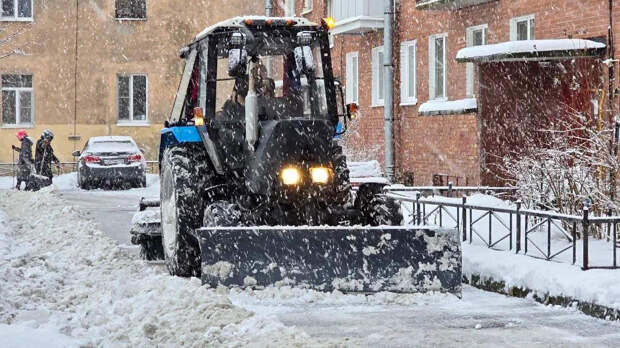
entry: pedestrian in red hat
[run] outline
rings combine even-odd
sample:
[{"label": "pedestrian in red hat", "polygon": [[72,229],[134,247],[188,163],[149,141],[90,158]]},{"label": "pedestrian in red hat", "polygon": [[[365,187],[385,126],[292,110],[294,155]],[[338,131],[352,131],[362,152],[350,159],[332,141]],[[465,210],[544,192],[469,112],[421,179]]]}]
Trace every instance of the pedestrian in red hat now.
[{"label": "pedestrian in red hat", "polygon": [[21,183],[24,182],[25,184],[25,189],[27,190],[31,189],[29,184],[33,166],[32,152],[32,148],[33,142],[30,138],[25,130],[19,130],[16,134],[16,136],[21,143],[21,147],[12,146],[13,150],[19,152],[19,156],[17,164],[18,168],[17,175],[17,182],[16,189],[21,190]]}]

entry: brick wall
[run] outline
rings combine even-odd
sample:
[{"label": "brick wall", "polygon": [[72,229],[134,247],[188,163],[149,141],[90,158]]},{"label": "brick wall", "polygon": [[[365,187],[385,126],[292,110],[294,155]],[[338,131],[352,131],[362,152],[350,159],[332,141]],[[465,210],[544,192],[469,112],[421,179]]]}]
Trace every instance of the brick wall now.
[{"label": "brick wall", "polygon": [[[510,18],[535,14],[535,26],[534,35],[536,39],[585,38],[606,37],[609,21],[608,0],[501,0],[453,11],[441,11],[419,10],[415,9],[415,0],[401,0],[398,7],[394,33],[395,125],[395,141],[396,169],[398,173],[413,172],[416,184],[431,184],[433,174],[445,174],[467,178],[470,184],[478,184],[481,180],[481,129],[478,115],[418,116],[418,107],[428,100],[428,55],[429,35],[447,33],[447,95],[449,100],[463,99],[466,95],[466,66],[455,61],[457,51],[466,46],[466,28],[488,23],[487,44],[510,41]],[[348,156],[358,159],[375,157],[383,163],[384,153],[383,107],[371,107],[371,49],[383,44],[383,31],[358,36],[350,35],[337,36],[332,54],[335,74],[345,79],[345,53],[355,51],[359,52],[360,117],[354,124],[346,138]],[[401,41],[417,40],[417,106],[400,106],[399,46]],[[614,21],[615,49],[620,54],[620,4],[615,4],[613,15]],[[314,0],[314,11],[305,15],[315,21],[326,15],[326,0]],[[297,0],[300,11],[304,0]]]}]

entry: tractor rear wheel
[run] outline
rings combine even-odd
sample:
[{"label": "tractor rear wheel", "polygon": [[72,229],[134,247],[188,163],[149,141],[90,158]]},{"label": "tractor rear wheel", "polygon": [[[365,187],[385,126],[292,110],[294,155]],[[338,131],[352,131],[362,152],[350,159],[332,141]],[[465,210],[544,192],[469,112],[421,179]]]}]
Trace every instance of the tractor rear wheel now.
[{"label": "tractor rear wheel", "polygon": [[358,190],[355,203],[355,207],[361,212],[366,224],[373,226],[382,226],[384,225],[395,226],[402,225],[403,217],[399,204],[394,200],[385,196],[383,193],[383,187],[386,185],[369,183],[361,185]]},{"label": "tractor rear wheel", "polygon": [[204,206],[202,191],[206,187],[209,176],[204,171],[205,166],[201,165],[207,160],[203,149],[196,146],[179,145],[166,149],[162,157],[161,172],[161,188],[160,192],[161,206],[162,242],[167,267],[171,275],[186,277],[200,275],[200,255],[198,243],[192,233],[194,229],[201,227],[203,218]]}]

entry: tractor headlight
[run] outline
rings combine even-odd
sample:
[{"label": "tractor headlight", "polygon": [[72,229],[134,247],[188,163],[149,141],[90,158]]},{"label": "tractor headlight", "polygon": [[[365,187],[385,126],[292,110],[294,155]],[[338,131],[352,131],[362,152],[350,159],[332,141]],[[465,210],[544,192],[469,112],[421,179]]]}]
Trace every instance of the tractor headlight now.
[{"label": "tractor headlight", "polygon": [[313,183],[322,184],[327,184],[329,180],[330,174],[330,172],[328,168],[324,167],[315,167],[310,169],[310,172]]},{"label": "tractor headlight", "polygon": [[290,186],[299,184],[301,180],[301,174],[299,170],[299,169],[292,167],[287,167],[289,168],[284,168],[281,173],[281,179],[283,184],[288,185]]}]

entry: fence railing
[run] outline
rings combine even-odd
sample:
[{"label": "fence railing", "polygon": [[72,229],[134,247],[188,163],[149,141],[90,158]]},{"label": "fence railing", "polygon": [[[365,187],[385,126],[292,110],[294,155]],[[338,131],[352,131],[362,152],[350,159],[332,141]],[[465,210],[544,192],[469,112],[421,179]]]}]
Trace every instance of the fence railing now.
[{"label": "fence railing", "polygon": [[[588,208],[584,208],[582,216],[560,214],[552,212],[524,209],[519,201],[511,207],[498,206],[494,207],[468,202],[467,196],[460,199],[438,198],[425,198],[418,192],[413,196],[405,194],[409,191],[421,191],[407,188],[396,191],[391,188],[385,191],[387,196],[401,202],[407,225],[434,225],[458,230],[464,242],[479,244],[495,250],[506,250],[550,261],[570,262],[577,265],[579,259],[583,270],[598,268],[618,268],[617,253],[620,246],[617,226],[620,222],[620,216],[596,217],[591,216]],[[608,240],[592,239],[592,232],[597,232]],[[596,259],[592,263],[593,255]]]},{"label": "fence railing", "polygon": [[[60,167],[52,166],[52,168],[54,175],[61,175],[67,173],[73,172],[77,170],[77,162],[61,162]],[[14,176],[17,169],[16,163],[0,163],[0,176]],[[159,167],[157,161],[146,161],[146,166],[148,174],[149,173],[155,174],[159,173]]]}]

